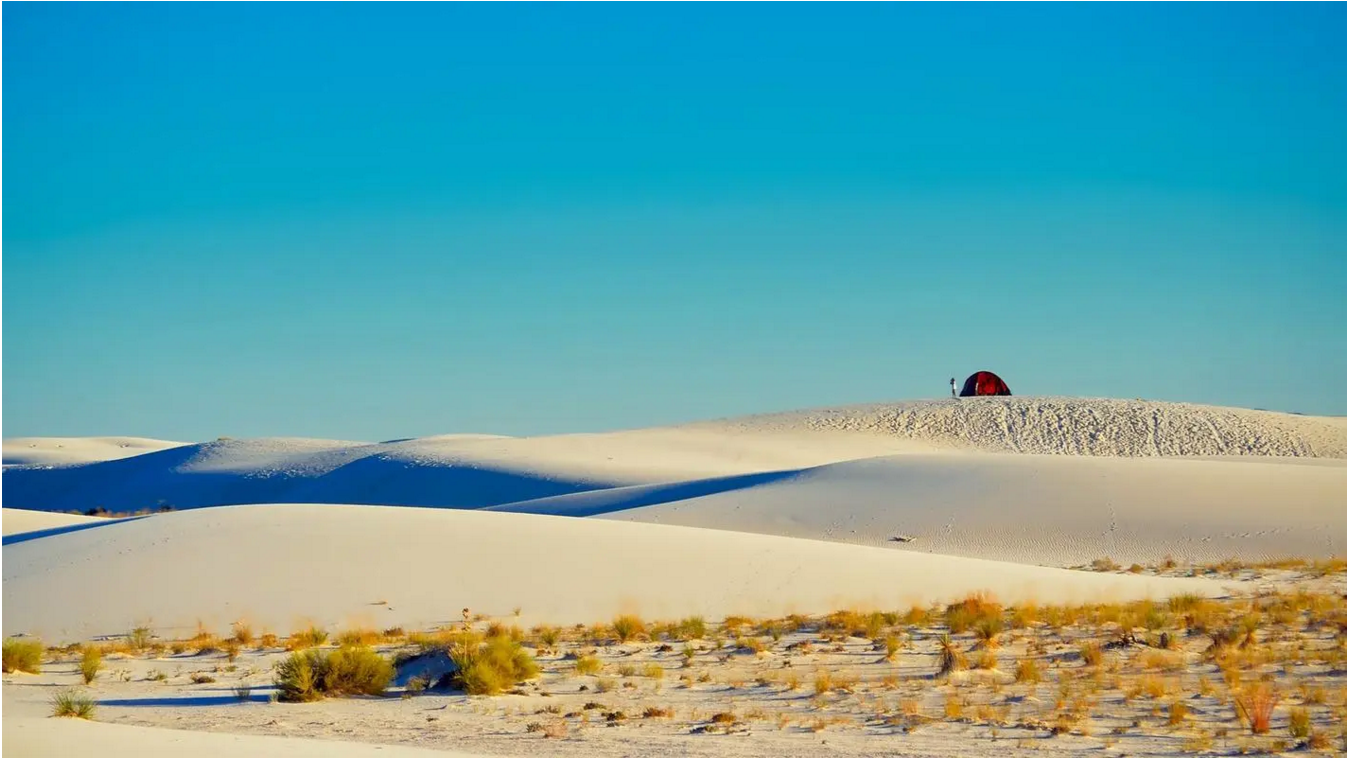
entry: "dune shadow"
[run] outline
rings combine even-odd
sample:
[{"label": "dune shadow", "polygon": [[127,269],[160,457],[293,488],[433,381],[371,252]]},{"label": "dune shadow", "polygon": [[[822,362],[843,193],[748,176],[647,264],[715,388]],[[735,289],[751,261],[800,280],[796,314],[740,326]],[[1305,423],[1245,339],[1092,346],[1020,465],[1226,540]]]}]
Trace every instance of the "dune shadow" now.
[{"label": "dune shadow", "polygon": [[81,531],[88,529],[108,526],[120,522],[134,521],[145,517],[129,517],[118,519],[109,519],[105,521],[88,523],[83,523],[27,532],[5,536],[0,541],[0,545],[6,546],[25,542],[31,540],[63,534]]},{"label": "dune shadow", "polygon": [[113,699],[105,699],[98,702],[100,706],[115,707],[119,706],[132,707],[202,707],[249,703],[269,703],[270,697],[264,694],[256,695],[251,695],[244,699],[233,695],[147,698]]},{"label": "dune shadow", "polygon": [[620,487],[489,507],[486,511],[495,511],[582,517],[594,516],[751,488],[796,477],[809,469],[795,469],[719,477],[654,485],[643,485]]}]

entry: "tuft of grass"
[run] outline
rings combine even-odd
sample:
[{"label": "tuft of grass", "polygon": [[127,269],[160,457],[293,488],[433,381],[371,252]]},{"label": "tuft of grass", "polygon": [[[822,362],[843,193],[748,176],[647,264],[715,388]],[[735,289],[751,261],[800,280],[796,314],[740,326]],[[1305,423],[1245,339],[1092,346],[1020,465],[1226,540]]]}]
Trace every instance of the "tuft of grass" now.
[{"label": "tuft of grass", "polygon": [[335,638],[335,642],[340,646],[372,646],[381,641],[382,636],[376,630],[363,628],[340,631]]},{"label": "tuft of grass", "polygon": [[1087,666],[1096,667],[1101,665],[1103,654],[1101,645],[1095,642],[1089,642],[1082,645],[1079,650],[1080,655]]},{"label": "tuft of grass", "polygon": [[615,678],[599,677],[596,686],[598,692],[605,693],[613,691],[617,684]]},{"label": "tuft of grass", "polygon": [[251,696],[252,687],[247,684],[242,684],[234,687],[233,691],[237,700],[243,702],[247,702]]},{"label": "tuft of grass", "polygon": [[585,655],[578,658],[574,664],[577,674],[582,675],[596,675],[602,670],[602,664],[599,658],[594,655]]},{"label": "tuft of grass", "polygon": [[132,629],[127,636],[127,646],[134,652],[138,653],[150,647],[152,642],[153,635],[149,627],[143,626],[139,626]]},{"label": "tuft of grass", "polygon": [[248,646],[252,645],[255,639],[254,633],[252,627],[245,620],[238,620],[232,624],[232,638],[240,646]]},{"label": "tuft of grass", "polygon": [[635,638],[645,632],[645,626],[643,622],[639,617],[632,615],[622,615],[615,618],[612,623],[612,627],[615,634],[621,643],[623,643]]},{"label": "tuft of grass", "polygon": [[1242,720],[1247,724],[1253,735],[1268,733],[1270,727],[1270,720],[1275,706],[1280,698],[1276,690],[1268,682],[1259,682],[1247,686],[1239,690],[1234,697],[1235,709]]},{"label": "tuft of grass", "polygon": [[1288,730],[1292,738],[1299,739],[1304,739],[1309,737],[1311,730],[1311,721],[1309,712],[1307,708],[1295,707],[1290,710]]},{"label": "tuft of grass", "polygon": [[206,684],[215,683],[216,679],[211,675],[203,673],[194,673],[190,679],[193,684]]},{"label": "tuft of grass", "polygon": [[1035,660],[1031,659],[1021,659],[1018,664],[1015,675],[1015,681],[1035,684],[1042,682],[1042,670]]},{"label": "tuft of grass", "polygon": [[1169,715],[1167,725],[1174,726],[1181,724],[1187,716],[1189,712],[1185,704],[1180,701],[1174,701],[1169,708]]},{"label": "tuft of grass", "polygon": [[646,665],[643,670],[643,675],[651,679],[660,680],[664,678],[665,669],[659,664],[654,662]]},{"label": "tuft of grass", "polygon": [[885,659],[888,661],[893,661],[896,654],[901,648],[901,641],[900,637],[894,634],[889,634],[882,641],[885,651]]},{"label": "tuft of grass", "polygon": [[814,680],[814,693],[819,696],[831,691],[833,687],[832,679],[830,673],[824,670],[816,672]]},{"label": "tuft of grass", "polygon": [[278,700],[286,702],[306,702],[318,700],[330,695],[382,695],[394,673],[394,666],[385,658],[367,647],[347,646],[328,652],[311,649],[294,653],[277,663],[274,681],[278,689]]},{"label": "tuft of grass", "polygon": [[287,642],[287,649],[291,651],[298,651],[323,645],[328,640],[328,634],[324,629],[317,626],[312,625],[309,627],[292,633]]},{"label": "tuft of grass", "polygon": [[673,630],[676,640],[682,641],[703,639],[706,635],[706,627],[705,620],[700,616],[691,616],[683,619],[675,625]]},{"label": "tuft of grass", "polygon": [[983,626],[988,630],[993,630],[993,635],[997,635],[1003,624],[1003,607],[988,594],[976,593],[969,595],[961,601],[950,605],[946,609],[944,615],[945,622],[953,634],[959,635],[969,630]]},{"label": "tuft of grass", "polygon": [[1122,567],[1109,557],[1102,557],[1092,561],[1090,567],[1092,571],[1101,572],[1112,572],[1119,571]]},{"label": "tuft of grass", "polygon": [[496,695],[516,684],[536,677],[539,673],[538,664],[513,636],[494,636],[484,640],[473,633],[467,631],[457,636],[448,653],[459,669],[451,676],[451,685],[473,695]]},{"label": "tuft of grass", "polygon": [[88,685],[93,683],[103,666],[102,653],[101,649],[95,646],[84,647],[80,664],[80,671],[85,684]]},{"label": "tuft of grass", "polygon": [[995,669],[997,665],[997,660],[993,652],[987,648],[983,648],[980,652],[973,664],[973,669],[988,670]]},{"label": "tuft of grass", "polygon": [[91,698],[75,689],[64,689],[56,693],[52,700],[53,712],[52,717],[74,717],[84,719],[92,719],[96,709],[96,702]]},{"label": "tuft of grass", "polygon": [[941,676],[967,668],[965,657],[948,635],[944,634],[939,641],[939,651],[940,661],[937,675]]},{"label": "tuft of grass", "polygon": [[3,672],[7,673],[16,672],[25,672],[36,674],[41,673],[41,660],[43,652],[42,643],[36,639],[7,638],[3,643]]},{"label": "tuft of grass", "polygon": [[674,711],[669,708],[657,707],[653,706],[645,709],[642,716],[649,719],[656,718],[669,718],[674,715]]},{"label": "tuft of grass", "polygon": [[556,648],[561,636],[561,631],[558,627],[543,625],[533,628],[531,632],[538,643],[538,647],[543,650],[552,651]]}]

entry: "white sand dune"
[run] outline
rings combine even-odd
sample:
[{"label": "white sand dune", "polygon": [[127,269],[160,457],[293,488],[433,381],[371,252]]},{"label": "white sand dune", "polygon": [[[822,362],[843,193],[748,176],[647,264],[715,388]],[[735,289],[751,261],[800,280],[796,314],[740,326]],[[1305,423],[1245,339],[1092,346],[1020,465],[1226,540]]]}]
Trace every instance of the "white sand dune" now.
[{"label": "white sand dune", "polygon": [[8,757],[368,757],[376,756],[443,757],[460,755],[423,749],[403,744],[395,746],[312,739],[180,730],[44,717],[10,717],[8,701],[4,721],[3,754]]},{"label": "white sand dune", "polygon": [[185,445],[179,442],[135,437],[97,437],[77,438],[30,437],[6,439],[3,443],[3,465],[54,465],[87,463],[131,457],[145,453]]},{"label": "white sand dune", "polygon": [[1236,460],[1140,459],[1030,455],[909,454],[907,455],[854,461],[793,472],[603,490],[493,507],[500,511],[609,518],[879,545],[904,537],[906,550],[1061,566],[1081,565],[1106,555],[1124,563],[1155,563],[1167,553],[1182,561],[1212,561],[1232,557],[1256,559],[1290,556],[1344,556],[1346,552],[1346,468],[1343,460],[1248,458]]},{"label": "white sand dune", "polygon": [[113,511],[133,511],[168,504],[178,509],[228,504],[282,502],[332,502],[477,508],[625,486],[646,485],[799,469],[877,456],[965,450],[1141,458],[1161,456],[1246,456],[1315,457],[1345,462],[1346,420],[1190,405],[1128,401],[1013,397],[914,402],[753,417],[675,427],[596,434],[537,437],[445,436],[373,444],[288,438],[219,441],[181,446],[129,458],[66,466],[9,466],[4,473],[4,504],[11,507],[60,511],[83,511],[100,506]]},{"label": "white sand dune", "polygon": [[54,530],[76,526],[86,526],[109,522],[108,518],[60,513],[7,508],[0,510],[0,525],[5,536]]},{"label": "white sand dune", "polygon": [[987,590],[1010,602],[1028,598],[1049,601],[1168,596],[1179,592],[1224,593],[1219,583],[1083,572],[807,540],[673,526],[472,511],[309,504],[275,504],[194,510],[125,521],[6,546],[4,554],[4,633],[38,635],[51,642],[118,634],[143,623],[159,631],[186,633],[200,620],[222,631],[240,617],[284,634],[310,619],[325,625],[426,626],[459,619],[462,607],[509,618],[519,606],[524,623],[603,621],[623,611],[660,619],[698,613],[715,619],[731,613],[772,614],[827,611],[846,607],[901,608],[959,597],[973,589]]},{"label": "white sand dune", "polygon": [[1347,417],[1323,417],[1172,402],[1117,399],[1013,396],[931,400],[861,405],[751,416],[706,423],[698,427],[728,432],[805,431],[866,432],[960,450],[1128,457],[1157,456],[1292,456],[1346,459],[1347,453]]}]

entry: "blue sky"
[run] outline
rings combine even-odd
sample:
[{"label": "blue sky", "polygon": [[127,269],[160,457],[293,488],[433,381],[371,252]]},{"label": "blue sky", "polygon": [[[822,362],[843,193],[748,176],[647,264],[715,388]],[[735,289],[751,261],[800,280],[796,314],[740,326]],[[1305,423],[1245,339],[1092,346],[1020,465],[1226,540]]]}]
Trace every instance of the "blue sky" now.
[{"label": "blue sky", "polygon": [[3,435],[131,435],[182,439],[266,435],[378,439],[461,431],[531,434],[624,428],[774,410],[946,395],[948,377],[992,368],[1020,394],[1140,397],[1339,415],[1346,413],[1346,7],[1342,4],[595,4],[4,4]]}]

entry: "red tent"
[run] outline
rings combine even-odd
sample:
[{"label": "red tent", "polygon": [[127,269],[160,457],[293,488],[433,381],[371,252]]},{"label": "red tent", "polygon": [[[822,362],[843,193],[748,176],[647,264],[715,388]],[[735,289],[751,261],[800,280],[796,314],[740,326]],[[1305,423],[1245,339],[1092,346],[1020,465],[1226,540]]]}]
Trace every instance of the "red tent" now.
[{"label": "red tent", "polygon": [[998,375],[988,371],[979,371],[967,378],[960,393],[961,397],[994,395],[1001,396],[1010,396],[1011,392],[1007,384]]}]

